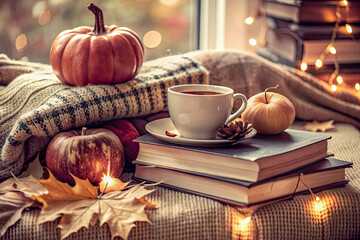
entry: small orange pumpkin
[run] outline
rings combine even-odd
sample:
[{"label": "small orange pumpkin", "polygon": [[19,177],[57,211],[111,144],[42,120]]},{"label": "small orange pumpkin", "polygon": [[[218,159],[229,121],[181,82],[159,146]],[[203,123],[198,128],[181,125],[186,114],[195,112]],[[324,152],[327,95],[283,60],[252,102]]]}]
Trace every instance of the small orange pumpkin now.
[{"label": "small orange pumpkin", "polygon": [[83,26],[61,32],[55,39],[50,50],[50,62],[54,72],[61,82],[71,85],[80,86],[84,86],[88,84],[105,84],[120,83],[131,79],[137,75],[141,68],[144,58],[144,48],[140,38],[137,33],[128,28],[123,27],[119,27],[115,25],[107,26],[104,25],[103,14],[100,8],[91,3],[88,7],[95,15],[95,24],[94,28]]},{"label": "small orange pumpkin", "polygon": [[[282,132],[290,126],[293,122],[295,118],[295,108],[292,102],[286,97],[280,94],[272,92],[266,92],[270,89],[275,87],[266,88],[265,92],[260,93],[255,95],[248,99],[248,104],[246,110],[242,113],[241,118],[246,121],[252,124],[259,134],[272,135],[278,134]],[[279,88],[277,85],[275,88]]]}]

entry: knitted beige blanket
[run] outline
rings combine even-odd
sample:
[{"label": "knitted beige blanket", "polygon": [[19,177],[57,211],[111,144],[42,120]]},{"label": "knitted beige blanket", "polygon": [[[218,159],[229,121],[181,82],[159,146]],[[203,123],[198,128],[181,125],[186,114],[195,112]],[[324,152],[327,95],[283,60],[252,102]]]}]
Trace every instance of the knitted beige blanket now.
[{"label": "knitted beige blanket", "polygon": [[296,111],[296,118],[303,120],[315,120],[320,121],[335,120],[335,122],[346,122],[360,128],[360,92],[352,91],[340,88],[337,91],[333,92],[328,84],[318,79],[312,75],[287,66],[273,63],[259,56],[249,53],[236,50],[228,50],[224,51],[214,50],[209,51],[200,51],[192,52],[187,55],[196,59],[208,70],[211,84],[228,86],[236,92],[244,93],[248,98],[263,91],[268,87],[280,85],[278,92],[289,98],[294,104]]},{"label": "knitted beige blanket", "polygon": [[53,73],[50,66],[33,63],[28,63],[10,60],[6,56],[0,55],[0,104],[0,144],[1,148],[0,163],[0,181],[11,177],[11,172],[17,175],[22,170],[24,163],[33,158],[46,147],[52,137],[62,131],[108,120],[127,117],[144,116],[167,109],[167,103],[166,92],[168,87],[172,85],[190,83],[208,83],[208,71],[194,60],[185,56],[173,56],[147,62],[143,66],[141,71],[136,78],[125,83],[113,85],[95,85],[83,87],[72,87],[61,83]]}]

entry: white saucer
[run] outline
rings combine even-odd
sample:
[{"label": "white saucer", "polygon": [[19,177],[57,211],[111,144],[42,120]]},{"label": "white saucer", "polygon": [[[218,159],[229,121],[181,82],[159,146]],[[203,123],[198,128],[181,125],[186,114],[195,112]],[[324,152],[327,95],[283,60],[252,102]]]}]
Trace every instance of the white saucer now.
[{"label": "white saucer", "polygon": [[[192,139],[181,137],[179,133],[174,126],[170,118],[164,118],[162,119],[155,120],[146,124],[145,129],[152,135],[164,141],[177,144],[186,145],[206,147],[219,146],[230,145],[235,143],[252,137],[256,135],[256,130],[254,129],[249,133],[242,138],[238,140],[231,140],[223,139],[217,136],[215,139],[208,139],[204,140],[200,139]],[[176,137],[170,137],[165,134],[165,131],[176,134]]]}]

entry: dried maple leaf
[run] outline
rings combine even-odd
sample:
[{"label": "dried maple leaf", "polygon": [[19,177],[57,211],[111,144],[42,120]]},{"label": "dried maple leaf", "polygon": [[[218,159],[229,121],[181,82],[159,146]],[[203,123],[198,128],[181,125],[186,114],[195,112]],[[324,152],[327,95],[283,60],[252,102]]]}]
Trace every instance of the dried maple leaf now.
[{"label": "dried maple leaf", "polygon": [[24,193],[25,197],[30,197],[34,195],[38,195],[45,194],[48,192],[46,188],[41,185],[34,177],[30,176],[23,178],[10,178],[0,184],[0,193],[5,193],[11,191],[16,191]]},{"label": "dried maple leaf", "polygon": [[61,238],[63,239],[75,232],[84,227],[88,228],[94,219],[99,220],[101,226],[106,223],[108,224],[112,237],[119,236],[126,240],[131,230],[135,225],[134,222],[139,221],[150,222],[144,209],[153,208],[153,204],[143,200],[138,200],[155,190],[147,190],[143,184],[137,184],[123,191],[115,191],[101,196],[103,197],[94,196],[94,188],[89,181],[74,177],[76,185],[73,187],[57,181],[49,171],[50,176],[48,180],[38,180],[48,189],[49,194],[33,197],[37,200],[45,203],[38,218],[38,224],[56,220],[57,218],[61,218],[58,226],[61,230]]},{"label": "dried maple leaf", "polygon": [[50,200],[77,200],[93,198],[97,198],[98,193],[97,188],[90,183],[87,179],[83,180],[72,175],[76,183],[73,187],[66,183],[61,182],[56,179],[49,170],[49,179],[37,179],[38,183],[39,182],[48,190],[48,194],[43,195],[33,196],[33,199],[44,204],[45,207],[47,207],[47,201]]},{"label": "dried maple leaf", "polygon": [[18,178],[22,178],[30,176],[30,175],[36,178],[42,178],[44,171],[43,167],[40,162],[39,157],[39,153],[36,158],[31,162],[29,164],[28,168],[18,176]]},{"label": "dried maple leaf", "polygon": [[105,182],[104,180],[99,183],[99,188],[100,192],[109,193],[109,192],[118,191],[124,190],[130,182],[123,182],[119,179],[118,178],[114,178],[108,177]]},{"label": "dried maple leaf", "polygon": [[33,200],[29,198],[25,197],[24,193],[20,192],[8,192],[0,196],[0,238],[6,232],[8,228],[17,222],[21,217],[22,211],[33,204]]},{"label": "dried maple leaf", "polygon": [[313,122],[309,123],[308,123],[304,126],[305,130],[309,130],[310,131],[315,132],[319,130],[323,132],[325,132],[327,130],[334,128],[333,124],[334,122],[334,120],[331,120],[323,122],[319,122],[315,120]]}]

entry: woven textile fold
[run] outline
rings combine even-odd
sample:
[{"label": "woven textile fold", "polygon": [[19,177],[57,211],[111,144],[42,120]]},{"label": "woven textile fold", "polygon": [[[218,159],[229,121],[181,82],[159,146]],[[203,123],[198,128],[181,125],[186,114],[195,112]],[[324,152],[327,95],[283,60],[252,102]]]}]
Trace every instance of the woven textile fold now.
[{"label": "woven textile fold", "polygon": [[[2,58],[1,66],[3,71],[0,75],[0,82],[8,85],[0,89],[0,144],[1,148],[0,163],[0,181],[12,176],[10,172],[19,174],[25,162],[34,157],[47,146],[51,138],[60,132],[98,122],[126,117],[144,116],[167,109],[167,88],[172,85],[192,83],[208,83],[208,72],[198,63],[190,58],[183,56],[170,56],[144,63],[143,68],[136,78],[121,84],[107,85],[91,85],[84,87],[74,87],[63,84],[58,80],[47,65],[37,65],[25,64],[27,70],[22,69],[19,62]],[[8,76],[20,73],[21,75],[10,81]]]},{"label": "woven textile fold", "polygon": [[209,70],[210,83],[216,85],[222,85],[230,87],[236,92],[240,92],[249,97],[264,91],[266,88],[278,85],[279,83],[280,87],[276,92],[282,94],[290,99],[294,104],[296,111],[296,118],[303,120],[311,120],[324,121],[333,120],[336,122],[346,122],[360,128],[360,96],[354,89],[353,92],[340,88],[336,91],[332,91],[329,85],[310,74],[284,65],[276,64],[254,54],[237,50],[211,50],[209,51],[197,51],[189,53],[189,55],[201,62],[203,66]]}]

